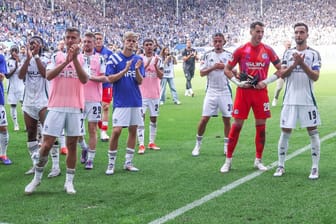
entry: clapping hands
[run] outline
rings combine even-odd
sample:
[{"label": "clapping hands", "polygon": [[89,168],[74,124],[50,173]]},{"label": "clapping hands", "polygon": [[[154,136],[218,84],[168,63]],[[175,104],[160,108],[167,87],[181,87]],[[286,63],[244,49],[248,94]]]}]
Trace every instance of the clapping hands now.
[{"label": "clapping hands", "polygon": [[80,49],[79,45],[75,44],[74,44],[68,49],[67,54],[67,56],[66,61],[69,62],[73,61],[78,55],[80,51]]}]

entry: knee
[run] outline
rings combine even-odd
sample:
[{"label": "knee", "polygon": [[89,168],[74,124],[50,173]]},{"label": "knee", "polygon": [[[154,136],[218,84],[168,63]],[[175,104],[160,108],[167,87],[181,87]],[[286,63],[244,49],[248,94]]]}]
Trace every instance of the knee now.
[{"label": "knee", "polygon": [[121,133],[121,129],[113,129],[112,134],[114,137],[118,138],[119,137]]}]

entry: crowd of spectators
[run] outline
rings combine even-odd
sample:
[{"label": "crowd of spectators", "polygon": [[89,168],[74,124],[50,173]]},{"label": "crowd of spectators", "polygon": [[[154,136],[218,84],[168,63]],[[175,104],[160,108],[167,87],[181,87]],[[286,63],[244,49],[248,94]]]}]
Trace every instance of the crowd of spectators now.
[{"label": "crowd of spectators", "polygon": [[334,12],[336,8],[335,0],[323,0],[319,1],[307,0],[253,0],[249,1],[239,0],[210,0],[206,1],[200,0],[136,0],[132,1],[122,0],[79,0],[75,1],[59,0],[0,0],[0,42],[6,41],[15,42],[22,46],[29,35],[41,35],[49,47],[56,47],[57,41],[61,39],[65,28],[69,26],[79,27],[83,31],[99,31],[105,34],[107,43],[120,47],[122,34],[127,30],[132,30],[141,34],[141,38],[156,38],[159,44],[172,47],[180,43],[185,43],[187,39],[191,39],[194,46],[204,46],[210,42],[212,33],[223,32],[229,41],[235,43],[245,42],[249,36],[249,23],[258,20],[264,22],[266,26],[264,42],[273,45],[282,44],[285,39],[292,39],[293,24],[299,21],[307,23],[310,28],[310,44],[315,45],[325,45],[336,44],[336,31],[335,26],[336,16]]}]

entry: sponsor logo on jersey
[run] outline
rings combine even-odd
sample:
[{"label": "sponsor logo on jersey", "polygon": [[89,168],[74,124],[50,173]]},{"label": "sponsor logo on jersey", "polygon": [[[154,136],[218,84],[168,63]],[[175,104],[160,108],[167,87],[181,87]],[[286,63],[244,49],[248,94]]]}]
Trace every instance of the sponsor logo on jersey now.
[{"label": "sponsor logo on jersey", "polygon": [[246,62],[246,66],[250,69],[255,69],[264,68],[265,66],[265,62]]},{"label": "sponsor logo on jersey", "polygon": [[128,77],[136,77],[136,72],[134,71],[129,71],[123,76]]}]

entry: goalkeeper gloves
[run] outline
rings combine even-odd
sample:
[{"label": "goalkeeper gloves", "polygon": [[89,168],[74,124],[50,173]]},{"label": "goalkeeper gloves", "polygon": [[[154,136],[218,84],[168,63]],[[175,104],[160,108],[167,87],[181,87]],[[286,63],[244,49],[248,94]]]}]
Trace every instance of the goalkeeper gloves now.
[{"label": "goalkeeper gloves", "polygon": [[229,80],[239,87],[243,87],[244,85],[248,83],[248,81],[241,81],[239,80],[234,76]]}]

